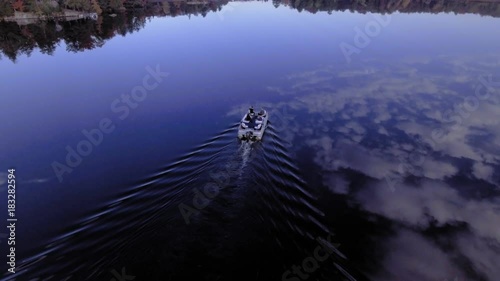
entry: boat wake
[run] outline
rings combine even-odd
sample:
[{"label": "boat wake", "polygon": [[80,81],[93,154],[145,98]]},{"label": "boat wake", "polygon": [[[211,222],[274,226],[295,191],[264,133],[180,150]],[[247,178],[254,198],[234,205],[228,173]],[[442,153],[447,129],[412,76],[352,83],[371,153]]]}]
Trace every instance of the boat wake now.
[{"label": "boat wake", "polygon": [[239,149],[242,158],[240,170],[240,178],[244,168],[246,167],[248,162],[250,158],[250,154],[252,149],[252,144],[248,142],[241,142]]},{"label": "boat wake", "polygon": [[[299,172],[279,135],[270,124],[262,142],[239,142],[234,134],[239,124],[235,124],[168,164],[126,188],[122,194],[107,202],[47,243],[46,248],[19,262],[17,273],[0,280],[49,280],[112,280],[114,270],[119,273],[125,268],[128,275],[136,276],[138,280],[177,280],[189,278],[200,280],[280,280],[287,269],[308,257],[321,240],[323,247],[334,247],[333,243],[329,241],[332,231],[322,223],[323,212],[315,207],[315,194],[301,178]],[[323,264],[316,277],[322,280],[345,280],[343,258],[340,252],[333,252],[329,267]]]}]

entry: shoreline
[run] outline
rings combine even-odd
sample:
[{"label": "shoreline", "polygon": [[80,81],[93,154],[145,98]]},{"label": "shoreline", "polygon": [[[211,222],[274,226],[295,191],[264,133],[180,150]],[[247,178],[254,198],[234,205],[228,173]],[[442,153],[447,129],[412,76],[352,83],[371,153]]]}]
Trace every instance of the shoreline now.
[{"label": "shoreline", "polygon": [[41,21],[53,20],[55,19],[67,21],[71,20],[84,19],[98,19],[98,13],[88,12],[82,12],[71,10],[65,10],[61,12],[50,16],[43,15],[39,16],[33,13],[27,12],[15,12],[14,16],[0,18],[0,21],[11,22],[16,22],[19,24],[28,24],[35,23]]}]

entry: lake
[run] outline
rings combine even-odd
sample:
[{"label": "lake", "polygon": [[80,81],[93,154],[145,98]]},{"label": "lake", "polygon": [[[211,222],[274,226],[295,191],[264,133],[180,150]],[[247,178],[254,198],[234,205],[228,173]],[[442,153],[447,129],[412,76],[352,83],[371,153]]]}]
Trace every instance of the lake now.
[{"label": "lake", "polygon": [[[304,1],[229,1],[173,2],[149,1],[145,8],[89,19],[26,23],[0,22],[0,190],[2,219],[0,231],[0,280],[325,280],[435,281],[498,280],[500,255],[500,1]],[[270,123],[260,143],[241,142],[236,138],[239,123],[249,106],[268,110]],[[15,177],[15,188],[7,181]]]}]

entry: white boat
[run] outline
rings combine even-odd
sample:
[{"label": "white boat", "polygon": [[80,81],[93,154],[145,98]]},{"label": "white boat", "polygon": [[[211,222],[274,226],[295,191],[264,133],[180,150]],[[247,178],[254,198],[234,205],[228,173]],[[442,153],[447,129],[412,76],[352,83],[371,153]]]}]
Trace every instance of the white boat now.
[{"label": "white boat", "polygon": [[241,121],[240,125],[238,129],[238,137],[240,140],[253,141],[258,141],[262,140],[263,135],[267,126],[269,116],[266,110],[262,109],[257,113],[255,113],[253,107],[250,107],[247,113],[243,117]]}]

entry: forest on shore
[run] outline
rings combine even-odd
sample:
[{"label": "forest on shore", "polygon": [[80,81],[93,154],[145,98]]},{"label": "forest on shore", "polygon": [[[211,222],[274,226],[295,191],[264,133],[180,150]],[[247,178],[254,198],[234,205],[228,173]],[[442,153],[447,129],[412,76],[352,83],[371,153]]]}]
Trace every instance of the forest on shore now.
[{"label": "forest on shore", "polygon": [[[266,2],[272,2],[275,7],[282,5],[291,7],[300,11],[305,10],[311,12],[348,10],[360,12],[386,12],[390,13],[395,11],[404,12],[435,12],[476,13],[488,15],[500,15],[499,0],[380,0],[260,0]],[[229,0],[2,0],[0,4],[0,19],[13,16],[17,12],[30,13],[36,16],[49,18],[61,15],[64,10],[70,10],[85,13],[108,14],[128,11],[138,9],[144,9],[153,6],[159,6],[162,10],[167,11],[173,7],[186,9],[182,7],[205,5],[211,6],[228,4]],[[253,0],[239,0],[240,2]]]},{"label": "forest on shore", "polygon": [[[138,0],[131,1],[125,0],[84,0],[90,3],[98,2],[100,7],[104,13],[114,12],[117,7],[122,12],[113,17],[101,16],[96,20],[88,19],[80,19],[72,21],[58,20],[50,20],[27,24],[19,24],[14,21],[0,21],[0,60],[3,56],[15,62],[19,55],[30,55],[34,50],[38,50],[42,53],[50,55],[55,51],[60,42],[64,42],[67,51],[74,52],[80,52],[101,47],[109,40],[118,35],[124,36],[138,31],[144,27],[148,19],[152,17],[173,17],[186,15],[205,17],[208,13],[220,11],[224,6],[231,2],[227,0],[209,0],[192,2],[182,1]],[[442,0],[438,2],[430,2],[426,0],[379,0],[371,1],[369,5],[364,4],[357,0],[342,0],[334,1],[312,0],[271,0],[272,4],[276,7],[282,6],[297,10],[313,13],[319,12],[348,11],[363,13],[432,13],[478,14],[486,16],[500,17],[500,2],[483,2],[464,0]],[[122,5],[108,6],[112,1],[118,1]],[[10,4],[21,0],[16,0],[9,3]],[[60,1],[69,2],[70,0]],[[37,0],[41,2],[46,0]]]},{"label": "forest on shore", "polygon": [[129,9],[145,7],[152,1],[146,0],[4,0],[0,2],[0,18],[13,16],[16,11],[18,12],[31,13],[40,16],[54,16],[66,9],[83,12],[95,13],[100,14],[104,12],[113,13]]}]

